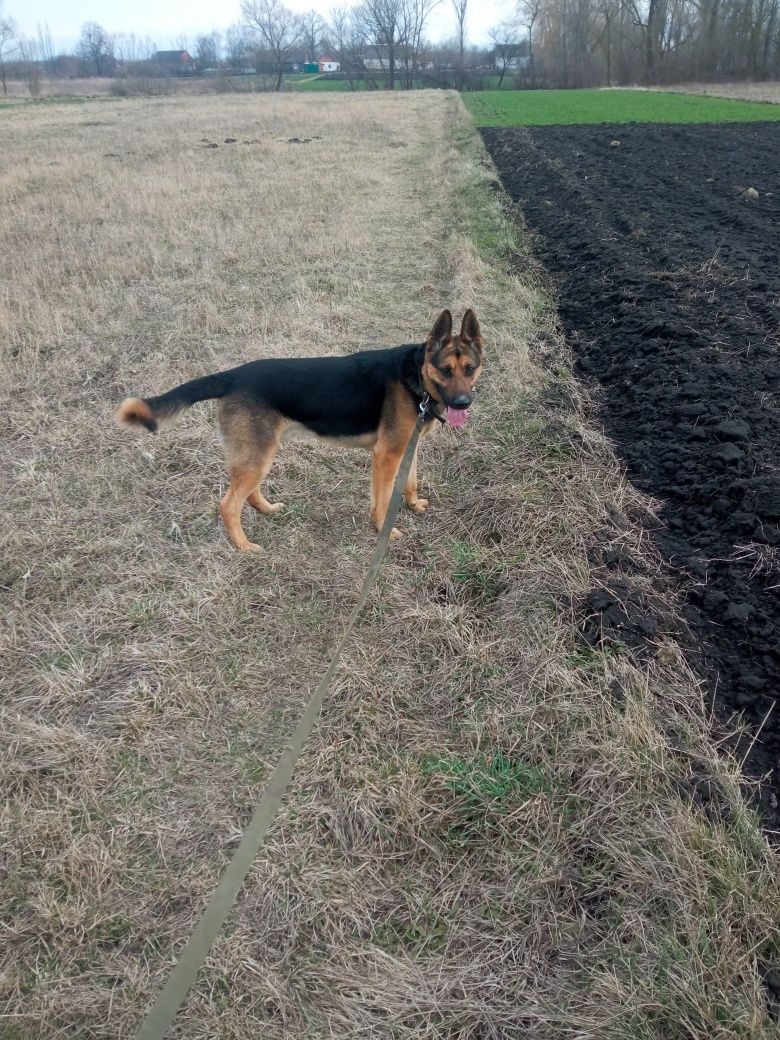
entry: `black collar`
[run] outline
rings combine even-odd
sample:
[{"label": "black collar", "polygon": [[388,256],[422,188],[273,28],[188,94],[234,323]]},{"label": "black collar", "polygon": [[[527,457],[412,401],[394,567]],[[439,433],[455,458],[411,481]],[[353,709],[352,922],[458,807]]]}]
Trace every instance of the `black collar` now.
[{"label": "black collar", "polygon": [[[411,372],[407,369],[406,377],[403,381],[407,389],[417,405],[419,412],[429,421],[435,419],[446,425],[446,419],[436,409],[437,402],[434,402],[422,384],[420,359],[416,357],[413,361],[417,362]],[[424,354],[424,347],[417,349]]]}]

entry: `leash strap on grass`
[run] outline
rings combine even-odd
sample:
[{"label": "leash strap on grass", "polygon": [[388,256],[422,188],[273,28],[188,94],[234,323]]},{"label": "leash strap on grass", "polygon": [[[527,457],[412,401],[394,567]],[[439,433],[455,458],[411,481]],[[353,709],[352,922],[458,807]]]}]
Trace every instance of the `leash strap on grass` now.
[{"label": "leash strap on grass", "polygon": [[347,641],[366,602],[387,549],[420,433],[427,417],[422,409],[408,443],[393,488],[385,520],[377,541],[361,591],[323,677],[315,691],[280,758],[266,789],[240,841],[204,911],[165,985],[136,1035],[136,1040],[161,1040],[173,1022],[230,912],[236,897],[277,813],[305,744],[314,727]]}]

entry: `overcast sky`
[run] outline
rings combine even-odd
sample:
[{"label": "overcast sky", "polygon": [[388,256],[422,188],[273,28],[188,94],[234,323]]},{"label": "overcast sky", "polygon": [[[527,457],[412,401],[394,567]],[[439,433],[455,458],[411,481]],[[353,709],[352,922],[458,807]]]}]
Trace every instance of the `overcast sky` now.
[{"label": "overcast sky", "polygon": [[[197,34],[225,28],[240,19],[240,0],[0,0],[0,9],[15,19],[24,35],[34,35],[39,24],[48,23],[56,50],[72,48],[79,35],[80,27],[85,21],[98,21],[109,33],[124,32],[149,37],[158,48],[165,49],[175,46],[182,34],[191,42]],[[467,28],[470,42],[477,44],[486,42],[486,31],[514,8],[513,0],[471,0]],[[455,25],[450,0],[443,0],[431,16],[428,32],[429,38],[438,39],[453,34]],[[337,0],[286,0],[288,6],[300,12],[314,8],[327,17],[330,8],[337,5]]]}]

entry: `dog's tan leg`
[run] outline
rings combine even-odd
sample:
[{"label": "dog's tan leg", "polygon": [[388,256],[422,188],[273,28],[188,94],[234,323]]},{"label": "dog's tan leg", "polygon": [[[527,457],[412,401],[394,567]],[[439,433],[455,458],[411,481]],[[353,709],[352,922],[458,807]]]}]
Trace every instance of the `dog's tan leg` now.
[{"label": "dog's tan leg", "polygon": [[256,550],[261,547],[249,541],[241,527],[241,513],[245,502],[261,513],[272,515],[284,507],[280,502],[274,505],[267,501],[260,491],[260,485],[270,471],[280,442],[283,424],[278,416],[249,407],[241,400],[226,400],[220,406],[220,425],[227,458],[230,486],[220,505],[221,514],[230,539],[239,550]]},{"label": "dog's tan leg", "polygon": [[249,541],[241,525],[241,513],[248,496],[256,491],[263,474],[262,468],[255,466],[249,468],[231,467],[230,474],[230,485],[220,504],[220,512],[229,537],[236,548],[242,551],[252,551],[261,549],[259,545]]},{"label": "dog's tan leg", "polygon": [[259,486],[270,470],[275,457],[279,439],[269,444],[259,458],[249,463],[234,463],[229,469],[231,481],[228,491],[221,502],[220,511],[229,536],[236,548],[243,551],[259,550],[260,546],[248,540],[241,525],[241,514],[244,503],[248,502],[252,507],[265,514],[273,514],[284,508],[282,503],[270,504],[260,492]]},{"label": "dog's tan leg", "polygon": [[415,450],[407,480],[404,493],[404,500],[408,508],[417,513],[422,513],[428,508],[428,501],[417,497],[417,447]]},{"label": "dog's tan leg", "polygon": [[285,504],[281,502],[273,503],[269,503],[258,488],[258,489],[247,497],[247,502],[252,508],[265,515],[272,515],[277,513],[284,509]]},{"label": "dog's tan leg", "polygon": [[274,460],[278,445],[278,440],[270,449],[264,460],[265,464],[261,475],[258,482],[258,486],[252,493],[247,496],[247,501],[250,506],[259,512],[266,515],[272,515],[281,511],[284,507],[284,503],[280,502],[272,504],[265,498],[260,489],[259,485],[265,478],[270,470]]},{"label": "dog's tan leg", "polygon": [[[372,473],[371,516],[377,531],[381,530],[384,523],[395,479],[399,469],[402,457],[398,452],[390,449],[381,436],[374,450]],[[390,537],[392,541],[402,537],[402,533],[398,529],[393,528]]]}]

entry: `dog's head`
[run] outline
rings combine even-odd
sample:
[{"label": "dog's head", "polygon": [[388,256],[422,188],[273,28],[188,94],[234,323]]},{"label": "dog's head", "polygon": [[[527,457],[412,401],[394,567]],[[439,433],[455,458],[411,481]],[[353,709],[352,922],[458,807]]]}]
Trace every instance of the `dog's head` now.
[{"label": "dog's head", "polygon": [[445,405],[447,410],[447,422],[456,427],[463,426],[468,417],[468,408],[472,401],[474,386],[481,372],[483,347],[478,320],[473,310],[469,309],[464,315],[459,335],[452,335],[452,317],[449,310],[443,310],[427,339],[422,372],[423,385],[434,400]]}]

